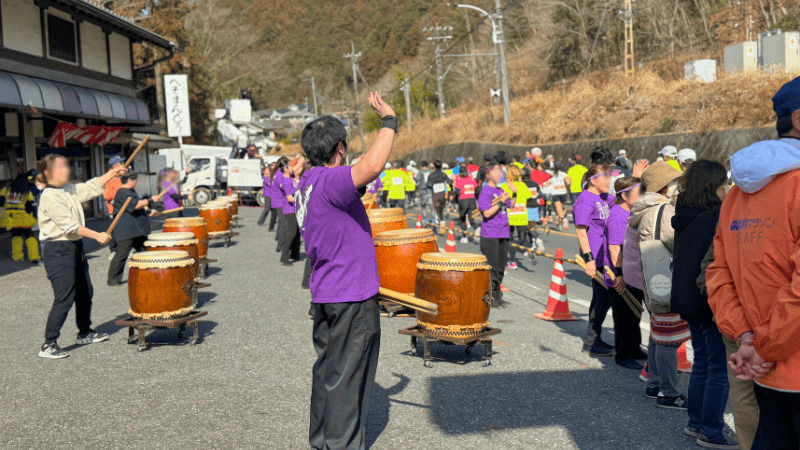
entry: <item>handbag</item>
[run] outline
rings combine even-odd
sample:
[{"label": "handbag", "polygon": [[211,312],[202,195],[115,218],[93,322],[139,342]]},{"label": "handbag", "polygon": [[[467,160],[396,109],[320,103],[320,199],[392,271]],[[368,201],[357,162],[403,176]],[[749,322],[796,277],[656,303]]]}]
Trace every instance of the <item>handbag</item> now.
[{"label": "handbag", "polygon": [[657,213],[654,239],[646,241],[640,243],[641,257],[645,286],[645,302],[650,313],[663,314],[671,313],[671,296],[673,265],[673,258],[671,253],[661,241],[661,224],[664,210],[668,203],[663,203]]}]

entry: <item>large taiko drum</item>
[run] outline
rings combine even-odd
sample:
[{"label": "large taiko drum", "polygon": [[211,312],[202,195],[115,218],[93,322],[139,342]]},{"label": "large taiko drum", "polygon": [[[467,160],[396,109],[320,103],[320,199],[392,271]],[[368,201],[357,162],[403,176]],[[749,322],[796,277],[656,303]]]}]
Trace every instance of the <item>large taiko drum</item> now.
[{"label": "large taiko drum", "polygon": [[380,285],[385,288],[406,294],[414,294],[415,286],[417,271],[417,264],[424,253],[438,252],[435,235],[431,229],[403,229],[387,231],[377,234],[374,239]]},{"label": "large taiko drum", "polygon": [[148,240],[143,243],[148,251],[162,251],[169,250],[186,251],[194,259],[193,270],[196,278],[199,265],[198,239],[190,232],[171,232],[169,233],[153,233],[148,236]]},{"label": "large taiko drum", "polygon": [[438,305],[438,316],[433,316],[417,311],[417,322],[421,329],[427,332],[444,336],[462,338],[476,335],[488,326],[491,298],[491,289],[490,268],[484,255],[464,253],[429,253],[421,256],[420,261],[417,265],[417,271],[414,296]]},{"label": "large taiko drum", "polygon": [[231,195],[229,196],[221,196],[217,197],[218,200],[222,200],[228,204],[232,214],[233,219],[238,217],[238,205],[239,199],[238,195]]},{"label": "large taiko drum", "polygon": [[208,231],[209,237],[212,238],[227,234],[230,230],[231,214],[227,205],[213,202],[209,202],[199,207],[199,216],[205,220]]},{"label": "large taiko drum", "polygon": [[129,263],[128,289],[130,308],[129,312],[132,316],[149,319],[167,319],[185,315],[192,311],[192,290],[194,285],[193,258],[185,251],[147,251],[133,254]]},{"label": "large taiko drum", "polygon": [[207,259],[209,237],[206,222],[202,217],[181,217],[177,218],[167,218],[161,230],[166,233],[181,232],[191,232],[198,241],[197,245],[198,255],[201,260]]},{"label": "large taiko drum", "polygon": [[400,208],[385,208],[381,209],[371,209],[367,211],[368,216],[371,226],[373,239],[378,233],[394,230],[406,229],[407,227],[404,210]]}]

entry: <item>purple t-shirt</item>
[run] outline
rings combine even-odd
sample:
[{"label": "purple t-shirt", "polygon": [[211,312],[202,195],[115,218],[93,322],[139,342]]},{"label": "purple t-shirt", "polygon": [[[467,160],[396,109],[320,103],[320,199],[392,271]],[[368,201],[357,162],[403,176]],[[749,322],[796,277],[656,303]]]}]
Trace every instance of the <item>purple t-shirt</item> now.
[{"label": "purple t-shirt", "polygon": [[177,208],[180,206],[178,201],[172,198],[171,195],[179,195],[179,191],[171,182],[164,180],[162,183],[162,189],[166,189],[168,186],[167,193],[162,197],[163,201],[164,209],[167,210]]},{"label": "purple t-shirt", "polygon": [[279,186],[284,203],[283,204],[283,214],[292,214],[296,212],[295,203],[290,203],[286,197],[290,195],[294,195],[297,188],[297,185],[294,179],[285,176],[280,179],[280,186]]},{"label": "purple t-shirt", "polygon": [[587,234],[592,254],[595,260],[598,271],[605,275],[605,285],[611,287],[614,286],[609,277],[605,274],[604,265],[613,268],[608,250],[608,245],[605,233],[606,223],[610,214],[610,207],[614,202],[616,196],[606,193],[597,195],[587,190],[580,194],[573,207],[574,222],[576,226],[584,226],[588,227]]},{"label": "purple t-shirt", "polygon": [[278,209],[282,210],[284,206],[287,202],[281,191],[280,187],[281,181],[284,177],[281,171],[277,170],[272,182],[271,186],[271,190],[272,208]]},{"label": "purple t-shirt", "polygon": [[307,254],[312,264],[310,288],[314,303],[336,303],[364,301],[378,294],[379,282],[376,257],[369,220],[360,195],[353,183],[350,166],[342,166],[337,168],[314,167],[303,174],[296,194],[297,214],[298,223]]},{"label": "purple t-shirt", "polygon": [[[488,219],[484,217],[481,227],[481,237],[490,238],[510,238],[510,227],[507,209],[511,204],[511,199],[500,205],[499,211],[495,215]],[[492,187],[487,184],[481,191],[478,201],[478,210],[485,211],[492,208],[492,199],[499,197],[506,191],[499,187]]]},{"label": "purple t-shirt", "polygon": [[608,245],[615,245],[622,246],[624,241],[625,234],[628,226],[628,220],[630,212],[626,210],[620,205],[615,204],[610,208],[609,217],[606,223],[606,237]]},{"label": "purple t-shirt", "polygon": [[262,191],[265,197],[270,197],[271,199],[271,190],[270,186],[271,182],[269,176],[263,176],[263,186]]}]

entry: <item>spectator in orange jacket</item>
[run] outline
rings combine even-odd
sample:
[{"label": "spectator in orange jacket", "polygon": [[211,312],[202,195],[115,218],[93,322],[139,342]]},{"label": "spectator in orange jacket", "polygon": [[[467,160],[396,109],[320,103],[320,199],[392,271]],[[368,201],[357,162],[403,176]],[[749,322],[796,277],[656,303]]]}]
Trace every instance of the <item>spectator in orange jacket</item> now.
[{"label": "spectator in orange jacket", "polygon": [[[113,208],[113,203],[117,192],[122,185],[119,177],[114,177],[105,186],[103,195],[105,199],[109,216],[113,216],[114,211]],[[111,168],[116,168],[122,166],[126,160],[121,156],[114,156],[109,161]],[[109,246],[110,251],[109,260],[111,260],[116,252],[117,242],[112,236]]]},{"label": "spectator in orange jacket", "polygon": [[773,99],[779,139],[759,142],[739,151],[731,157],[731,175],[734,186],[722,205],[718,232],[714,241],[714,261],[707,271],[709,302],[720,330],[726,336],[739,341],[739,350],[731,355],[729,365],[740,379],[754,379],[754,389],[760,410],[759,423],[753,445],[753,449],[800,449],[800,195],[800,108],[800,78],[796,78],[780,89]]}]

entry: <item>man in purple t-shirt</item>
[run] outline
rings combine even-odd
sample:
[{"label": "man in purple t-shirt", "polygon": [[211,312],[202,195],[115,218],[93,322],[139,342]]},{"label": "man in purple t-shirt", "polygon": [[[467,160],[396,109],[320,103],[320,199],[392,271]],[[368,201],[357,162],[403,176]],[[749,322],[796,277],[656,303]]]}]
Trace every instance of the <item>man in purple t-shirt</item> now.
[{"label": "man in purple t-shirt", "polygon": [[[503,176],[501,165],[495,161],[487,163],[485,175],[488,183],[481,190],[477,205],[483,216],[483,222],[481,228],[480,245],[481,251],[486,257],[491,268],[492,294],[493,299],[492,308],[504,308],[511,303],[502,299],[503,295],[500,288],[503,279],[507,261],[507,248],[510,237],[510,228],[507,208],[513,208],[516,201],[516,186],[512,183],[507,184],[513,193],[514,198],[498,186]],[[493,204],[495,198],[500,199]]]},{"label": "man in purple t-shirt", "polygon": [[295,194],[296,214],[302,237],[313,268],[310,280],[310,288],[314,305],[313,341],[318,358],[313,368],[309,441],[313,449],[364,449],[369,403],[377,367],[380,342],[380,326],[377,296],[379,283],[376,258],[369,220],[361,198],[364,188],[379,176],[389,156],[397,124],[393,109],[384,103],[377,93],[371,93],[369,99],[371,106],[382,119],[382,128],[372,148],[352,166],[346,166],[346,130],[340,120],[325,115],[309,123],[302,132],[301,143],[310,167],[303,175]]}]

